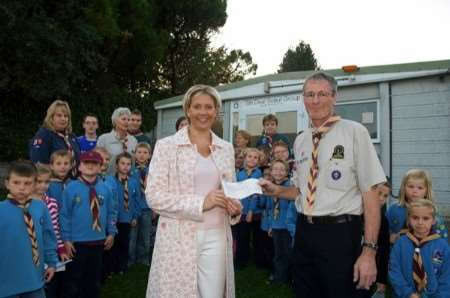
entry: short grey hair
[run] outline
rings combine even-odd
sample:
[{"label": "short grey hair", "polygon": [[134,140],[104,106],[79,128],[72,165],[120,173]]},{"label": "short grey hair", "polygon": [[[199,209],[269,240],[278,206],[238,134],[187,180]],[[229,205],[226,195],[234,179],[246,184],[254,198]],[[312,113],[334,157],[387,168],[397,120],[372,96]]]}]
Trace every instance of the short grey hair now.
[{"label": "short grey hair", "polygon": [[335,78],[331,75],[325,72],[321,71],[317,72],[315,72],[307,77],[305,79],[303,86],[303,91],[309,81],[314,81],[323,80],[328,82],[332,90],[333,94],[336,94],[337,92],[337,82]]},{"label": "short grey hair", "polygon": [[118,118],[125,114],[129,116],[131,116],[131,112],[129,108],[124,107],[120,107],[116,109],[115,109],[111,117],[112,125],[114,127],[115,127],[115,123]]},{"label": "short grey hair", "polygon": [[221,106],[221,99],[220,95],[216,89],[212,87],[211,86],[198,84],[191,87],[188,90],[184,96],[183,101],[183,110],[187,118],[188,118],[187,113],[188,110],[191,105],[193,97],[200,94],[206,94],[210,96],[213,100],[215,106],[217,110],[220,110]]}]

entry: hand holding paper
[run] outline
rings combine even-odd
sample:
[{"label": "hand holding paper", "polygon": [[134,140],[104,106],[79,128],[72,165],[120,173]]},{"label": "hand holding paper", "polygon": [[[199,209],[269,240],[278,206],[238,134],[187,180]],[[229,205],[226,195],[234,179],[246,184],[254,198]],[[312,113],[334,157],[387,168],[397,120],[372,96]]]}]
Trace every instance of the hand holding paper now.
[{"label": "hand holding paper", "polygon": [[222,181],[222,187],[226,197],[238,199],[243,199],[251,195],[256,194],[263,194],[261,187],[258,183],[259,179],[251,178],[240,182],[230,182]]}]

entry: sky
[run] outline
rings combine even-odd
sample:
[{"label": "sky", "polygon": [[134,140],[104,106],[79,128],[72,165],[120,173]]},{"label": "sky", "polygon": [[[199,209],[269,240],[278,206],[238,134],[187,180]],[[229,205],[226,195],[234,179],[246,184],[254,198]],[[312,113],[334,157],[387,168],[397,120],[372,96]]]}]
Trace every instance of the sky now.
[{"label": "sky", "polygon": [[340,68],[344,65],[354,64],[362,66],[391,64],[450,59],[450,0],[308,0],[227,0],[227,23],[214,38],[213,46],[225,45],[229,49],[240,49],[251,52],[254,63],[258,64],[257,76],[273,73],[277,71],[284,54],[290,47],[294,48],[302,40],[310,44],[322,69]]}]

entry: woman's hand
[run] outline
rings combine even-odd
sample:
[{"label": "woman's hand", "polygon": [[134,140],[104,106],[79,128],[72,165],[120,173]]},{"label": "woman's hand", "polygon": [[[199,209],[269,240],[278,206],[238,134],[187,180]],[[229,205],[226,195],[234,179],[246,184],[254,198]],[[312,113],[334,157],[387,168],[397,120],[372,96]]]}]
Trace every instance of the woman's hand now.
[{"label": "woman's hand", "polygon": [[206,197],[203,203],[203,211],[207,211],[217,206],[222,208],[227,209],[227,201],[228,201],[223,191],[221,190],[214,190],[209,193]]},{"label": "woman's hand", "polygon": [[227,198],[227,211],[229,215],[233,217],[241,214],[243,206],[242,205],[239,200],[230,198]]}]

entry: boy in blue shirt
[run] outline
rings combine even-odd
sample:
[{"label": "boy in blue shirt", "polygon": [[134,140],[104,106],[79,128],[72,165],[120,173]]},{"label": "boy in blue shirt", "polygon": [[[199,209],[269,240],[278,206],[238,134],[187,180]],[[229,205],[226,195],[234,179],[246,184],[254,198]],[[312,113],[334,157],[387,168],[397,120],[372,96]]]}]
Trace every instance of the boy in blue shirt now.
[{"label": "boy in blue shirt", "polygon": [[80,178],[70,182],[64,190],[62,204],[60,211],[60,217],[61,235],[66,247],[67,252],[74,260],[67,264],[64,279],[64,289],[65,297],[71,298],[86,297],[100,297],[100,283],[102,268],[102,255],[104,249],[110,249],[114,242],[114,236],[117,232],[113,196],[110,188],[98,178],[103,160],[100,154],[94,151],[84,152],[80,157]]},{"label": "boy in blue shirt", "polygon": [[70,180],[69,177],[71,169],[71,155],[69,151],[65,150],[58,150],[53,152],[50,158],[50,167],[52,174],[47,192],[48,196],[55,199],[58,203],[58,207],[61,208],[61,204],[63,192],[66,186]]},{"label": "boy in blue shirt", "polygon": [[136,226],[131,228],[130,236],[129,259],[129,266],[137,262],[148,266],[150,265],[151,255],[153,249],[154,239],[152,236],[154,233],[154,229],[152,223],[152,212],[146,200],[145,193],[146,180],[148,172],[148,168],[151,156],[151,148],[149,144],[143,142],[136,145],[135,158],[135,165],[131,171],[131,175],[135,180],[139,182],[140,188],[140,196],[137,200],[137,204],[140,211],[140,216],[138,217]]},{"label": "boy in blue shirt", "polygon": [[112,252],[114,262],[113,265],[113,271],[116,273],[123,274],[126,270],[128,265],[130,238],[130,233],[131,227],[135,227],[140,213],[137,201],[141,196],[139,182],[132,177],[130,175],[132,160],[131,154],[127,152],[124,152],[116,156],[116,176],[112,179],[107,181],[108,185],[117,192],[117,208],[118,212],[117,221],[117,227],[118,233],[116,237]]},{"label": "boy in blue shirt", "polygon": [[96,115],[92,114],[88,114],[84,116],[83,122],[83,126],[85,133],[84,135],[77,138],[77,142],[79,146],[81,153],[87,152],[95,148],[96,147],[97,139],[97,134],[96,132],[99,126],[98,123],[98,118]]},{"label": "boy in blue shirt", "polygon": [[399,238],[394,245],[390,255],[389,272],[389,277],[395,293],[396,297],[415,298],[429,298],[434,297],[439,298],[450,297],[450,250],[447,240],[441,238],[432,228],[436,220],[436,208],[431,200],[419,199],[408,204],[408,225],[410,230]]},{"label": "boy in blue shirt", "polygon": [[[44,283],[50,281],[54,274],[57,261],[56,244],[56,238],[48,209],[42,201],[30,199],[35,184],[36,174],[36,169],[31,162],[19,161],[11,164],[5,181],[5,185],[9,192],[6,200],[0,202],[0,227],[2,242],[0,246],[0,297],[8,297],[45,298]],[[44,264],[48,266],[46,270]]]}]

